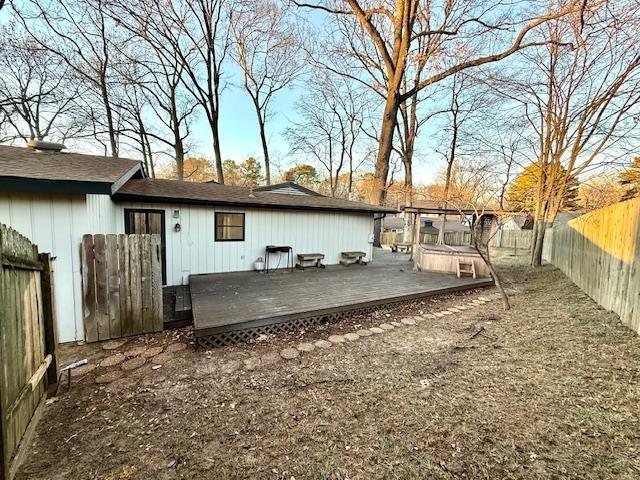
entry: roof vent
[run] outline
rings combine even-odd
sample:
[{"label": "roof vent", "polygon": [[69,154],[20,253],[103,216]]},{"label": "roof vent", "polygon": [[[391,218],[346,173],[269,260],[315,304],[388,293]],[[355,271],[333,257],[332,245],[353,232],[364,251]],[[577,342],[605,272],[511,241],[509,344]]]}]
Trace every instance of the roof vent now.
[{"label": "roof vent", "polygon": [[32,139],[27,140],[27,147],[32,150],[36,152],[60,152],[61,150],[66,148],[64,144],[58,143],[48,142]]}]

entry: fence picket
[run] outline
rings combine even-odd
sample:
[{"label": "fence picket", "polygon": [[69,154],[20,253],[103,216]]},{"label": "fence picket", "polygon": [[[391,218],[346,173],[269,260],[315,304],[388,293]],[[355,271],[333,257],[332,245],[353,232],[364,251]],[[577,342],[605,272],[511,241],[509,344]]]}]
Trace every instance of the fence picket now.
[{"label": "fence picket", "polygon": [[151,325],[151,331],[161,331],[163,327],[162,296],[155,293],[163,291],[162,290],[161,240],[159,235],[151,235],[151,250],[150,254],[151,260],[152,291],[153,293],[152,297],[151,316],[152,320]]},{"label": "fence picket", "polygon": [[118,248],[118,235],[106,235],[106,266],[108,274],[108,300],[109,326],[110,338],[122,337],[120,311],[120,296],[119,273]]},{"label": "fence picket", "polygon": [[141,273],[142,323],[144,332],[149,332],[153,331],[152,326],[152,303],[151,299],[152,295],[151,268],[151,239],[149,235],[142,235],[141,240],[140,263]]},{"label": "fence picket", "polygon": [[129,334],[140,333],[144,332],[142,317],[142,302],[141,279],[141,252],[140,247],[141,241],[141,235],[129,235],[129,244],[130,287],[131,301],[131,317],[129,323]]},{"label": "fence picket", "polygon": [[120,234],[117,239],[118,245],[118,264],[119,286],[119,295],[120,305],[119,305],[121,324],[121,335],[124,336],[132,334],[128,330],[129,323],[125,320],[131,317],[131,301],[130,280],[129,251],[128,235]]},{"label": "fence picket", "polygon": [[97,322],[96,315],[96,300],[95,277],[95,259],[93,237],[92,235],[84,235],[82,243],[82,267],[83,289],[83,311],[85,338],[87,342],[94,342],[98,340]]},{"label": "fence picket", "polygon": [[111,338],[109,326],[109,302],[108,279],[108,270],[106,260],[106,239],[104,234],[94,235],[95,272],[96,300],[96,315],[98,339],[103,340]]}]

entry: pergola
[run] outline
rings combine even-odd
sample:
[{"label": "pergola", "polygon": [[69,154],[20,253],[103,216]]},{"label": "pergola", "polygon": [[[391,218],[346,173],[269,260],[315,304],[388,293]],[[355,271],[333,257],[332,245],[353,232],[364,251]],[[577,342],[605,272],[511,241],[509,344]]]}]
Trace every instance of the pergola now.
[{"label": "pergola", "polygon": [[421,214],[450,215],[458,215],[471,216],[472,220],[471,224],[475,225],[478,219],[483,218],[492,224],[498,216],[514,212],[503,211],[491,208],[466,206],[461,208],[453,208],[440,206],[436,205],[432,202],[426,202],[423,206],[418,202],[413,205],[401,205],[400,210],[407,214],[413,214],[412,235],[412,251],[416,251],[416,247],[419,243],[420,233],[420,218]]}]

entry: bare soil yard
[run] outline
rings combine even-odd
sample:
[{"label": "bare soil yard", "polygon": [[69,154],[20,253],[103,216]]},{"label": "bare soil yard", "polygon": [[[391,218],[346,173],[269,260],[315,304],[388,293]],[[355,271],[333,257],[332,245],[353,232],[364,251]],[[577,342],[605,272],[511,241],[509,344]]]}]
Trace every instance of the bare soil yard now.
[{"label": "bare soil yard", "polygon": [[[445,316],[430,319],[423,316],[494,293],[489,291],[440,298],[386,310],[301,335],[269,339],[255,345],[205,352],[179,348],[190,341],[186,330],[131,340],[109,352],[95,345],[73,349],[69,359],[90,357],[91,365],[67,393],[63,386],[57,401],[47,406],[18,479],[257,479],[570,478],[640,478],[640,338],[599,307],[550,265],[537,270],[504,265],[505,280],[516,290],[509,313],[496,300]],[[393,322],[422,314],[416,325],[399,324],[394,328],[302,354],[288,361],[277,354],[286,347]],[[95,383],[106,374],[120,378],[110,383]],[[107,366],[92,368],[105,357]]]}]

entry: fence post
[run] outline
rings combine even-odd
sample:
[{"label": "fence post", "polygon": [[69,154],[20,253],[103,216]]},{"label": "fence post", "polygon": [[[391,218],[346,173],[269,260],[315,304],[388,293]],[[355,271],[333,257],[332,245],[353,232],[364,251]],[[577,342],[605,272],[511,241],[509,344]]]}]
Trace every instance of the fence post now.
[{"label": "fence post", "polygon": [[[5,474],[8,473],[7,470],[9,459],[5,459],[4,434],[4,414],[1,400],[0,403],[0,480],[5,480]],[[0,262],[0,301],[0,305],[5,305],[6,303],[4,270]],[[0,260],[2,260],[4,248],[3,245],[4,242],[3,237],[6,231],[4,225],[0,224]],[[4,342],[0,342],[0,364],[1,364],[4,354],[2,346]],[[4,373],[0,370],[0,384],[4,384]]]},{"label": "fence post", "polygon": [[53,262],[54,258],[48,253],[43,253],[39,255],[39,259],[43,267],[41,281],[43,308],[43,322],[45,341],[45,355],[51,354],[52,359],[49,367],[47,371],[47,380],[48,390],[52,392],[52,387],[56,385],[58,380],[57,349],[57,325],[55,303],[55,290],[53,270]]}]

